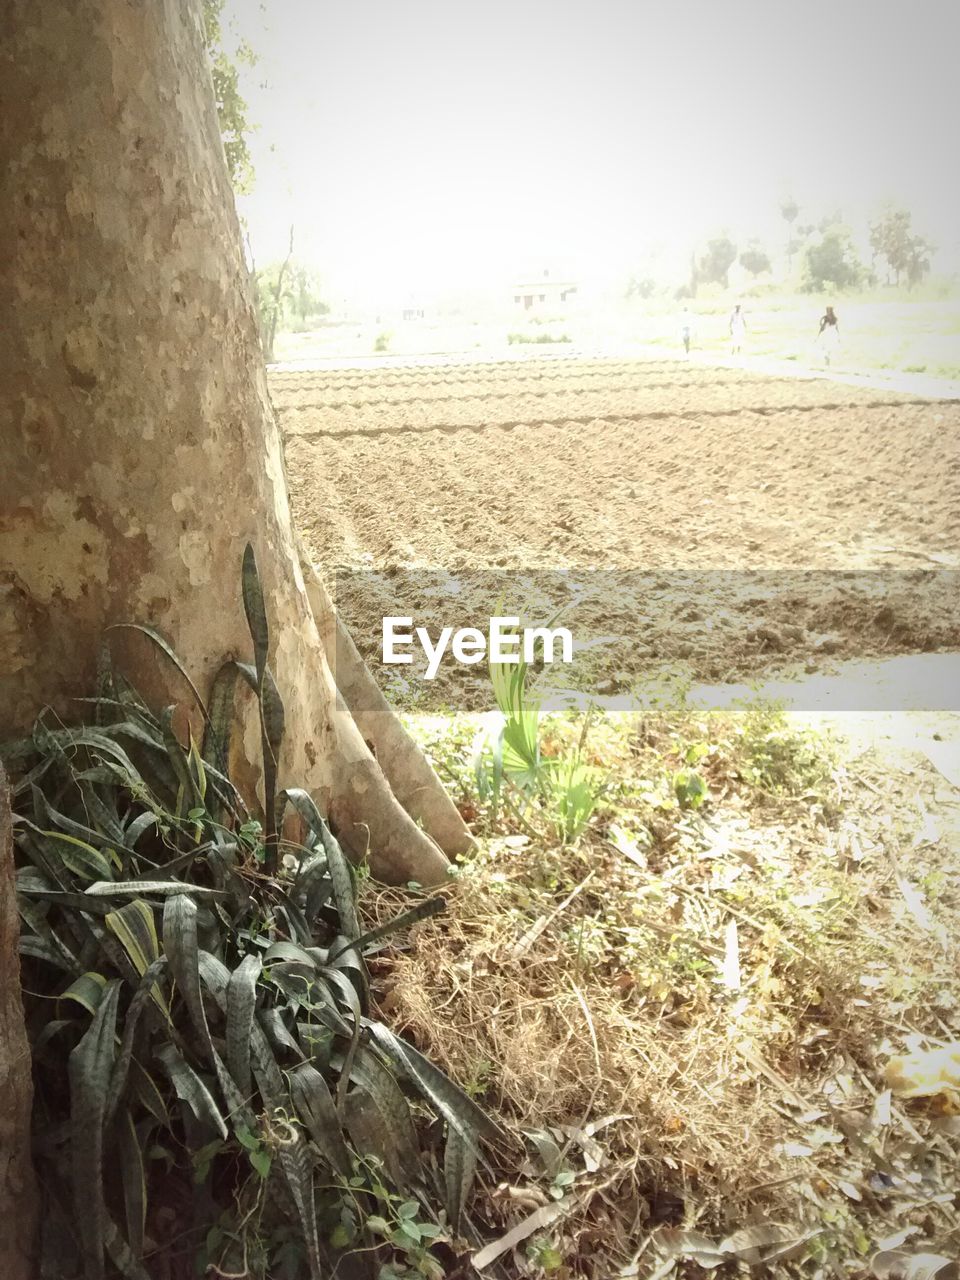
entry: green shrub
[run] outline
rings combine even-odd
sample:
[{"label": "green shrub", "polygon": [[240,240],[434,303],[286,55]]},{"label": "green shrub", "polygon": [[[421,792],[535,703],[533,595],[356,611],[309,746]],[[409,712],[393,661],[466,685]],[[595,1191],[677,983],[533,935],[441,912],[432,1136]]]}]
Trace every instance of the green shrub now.
[{"label": "green shrub", "polygon": [[508,344],[550,344],[569,343],[573,340],[566,334],[555,335],[550,333],[531,334],[520,332],[508,333]]},{"label": "green shrub", "polygon": [[[366,957],[385,934],[441,909],[442,899],[426,899],[387,926],[361,933],[355,873],[309,794],[292,786],[276,793],[275,768],[283,736],[283,703],[267,664],[269,635],[256,564],[250,547],[244,556],[243,593],[255,663],[227,662],[215,680],[204,722],[203,740],[182,746],[174,732],[172,707],[155,715],[105,658],[90,723],[66,729],[42,714],[28,740],[5,747],[4,759],[17,773],[14,823],[25,1006],[34,1062],[36,1157],[45,1193],[44,1274],[100,1280],[107,1275],[147,1280],[159,1251],[177,1274],[229,1274],[280,1280],[329,1277],[344,1254],[361,1250],[385,1268],[396,1261],[439,1280],[444,1270],[430,1252],[432,1242],[461,1230],[480,1137],[503,1136],[482,1110],[411,1045],[371,1017]],[[266,802],[263,816],[251,814],[226,772],[237,684],[251,686],[260,708]],[[409,1097],[434,1115],[445,1133],[445,1176],[434,1177],[435,1157],[423,1151]],[[298,843],[282,837],[288,814],[307,835]],[[161,636],[141,626],[165,655],[182,668]]]},{"label": "green shrub", "polygon": [[520,798],[524,819],[545,814],[558,839],[564,844],[574,842],[587,826],[607,786],[600,770],[584,762],[583,755],[590,718],[586,717],[577,747],[558,757],[543,757],[540,740],[540,703],[527,690],[527,664],[522,661],[514,663],[489,663],[490,676],[499,717],[495,727],[482,729],[474,742],[474,769],[479,799],[491,802],[495,819],[506,785]]}]

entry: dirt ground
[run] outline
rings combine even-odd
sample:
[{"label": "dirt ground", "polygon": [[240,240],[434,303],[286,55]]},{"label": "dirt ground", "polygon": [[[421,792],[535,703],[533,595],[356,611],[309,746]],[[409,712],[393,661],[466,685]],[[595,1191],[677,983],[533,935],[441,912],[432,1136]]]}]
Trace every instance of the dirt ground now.
[{"label": "dirt ground", "polygon": [[[295,516],[360,648],[392,698],[414,713],[408,718],[479,838],[481,851],[445,889],[451,910],[417,928],[408,946],[379,958],[373,993],[384,1015],[505,1122],[565,1151],[562,1214],[523,1231],[560,1194],[548,1159],[508,1163],[480,1183],[472,1203],[485,1239],[519,1233],[501,1274],[579,1277],[695,1277],[751,1275],[867,1278],[866,1256],[904,1244],[956,1254],[956,1116],[885,1091],[890,1055],[956,1035],[958,753],[956,651],[960,651],[960,403],[676,360],[530,359],[507,363],[274,374]],[[559,846],[536,803],[518,812],[484,804],[474,768],[477,727],[493,700],[487,669],[445,663],[436,682],[380,663],[381,616],[398,613],[428,627],[480,625],[495,612],[566,624],[578,642],[573,666],[543,670],[540,680],[597,695],[602,706],[639,704],[654,675],[673,670],[689,685],[685,706],[613,717],[554,716],[542,733],[548,758],[576,742],[610,785],[580,842]],[[698,708],[700,696],[815,671],[779,694],[793,718],[778,729],[767,706],[726,721]],[[676,800],[677,770],[698,760],[709,798],[695,813]],[[401,890],[367,897],[371,926],[408,905]],[[849,739],[843,747],[795,734],[797,721]],[[765,783],[747,782],[757,761],[780,761]],[[763,1257],[741,1244],[786,1239]],[[570,1147],[587,1133],[588,1155]]]},{"label": "dirt ground", "polygon": [[413,616],[416,625],[478,625],[493,612],[515,612],[532,625],[555,619],[575,635],[576,661],[561,671],[563,684],[607,694],[628,691],[653,671],[679,663],[696,680],[748,679],[782,669],[821,669],[836,657],[956,648],[960,639],[960,402],[922,400],[888,391],[651,359],[580,358],[274,373],[270,387],[284,435],[292,503],[309,550],[333,584],[339,607],[383,684],[417,705],[478,706],[490,701],[484,668],[446,663],[430,685],[419,679],[419,669],[380,666],[381,617],[388,613]]}]

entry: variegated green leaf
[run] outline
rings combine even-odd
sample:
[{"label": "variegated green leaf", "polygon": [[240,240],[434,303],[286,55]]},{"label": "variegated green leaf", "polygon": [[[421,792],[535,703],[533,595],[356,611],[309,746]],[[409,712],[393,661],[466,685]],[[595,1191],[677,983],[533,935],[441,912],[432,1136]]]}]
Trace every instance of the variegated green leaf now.
[{"label": "variegated green leaf", "polygon": [[224,1119],[206,1085],[172,1045],[168,1043],[158,1048],[156,1056],[163,1066],[178,1097],[189,1106],[197,1120],[215,1129],[223,1138],[227,1138],[227,1129]]},{"label": "variegated green leaf", "polygon": [[[224,891],[173,880],[142,879],[119,882],[96,882],[88,887],[84,893],[92,897],[121,897],[146,894],[166,897],[177,895],[209,900],[226,897]],[[197,851],[190,851],[190,857],[194,857]]]},{"label": "variegated green leaf", "polygon": [[142,899],[138,898],[105,915],[105,926],[118,938],[141,977],[160,954],[153,909]]},{"label": "variegated green leaf", "polygon": [[134,1260],[142,1261],[147,1201],[146,1183],[141,1143],[129,1108],[123,1108],[118,1127],[118,1148],[127,1226],[127,1242]]},{"label": "variegated green leaf", "polygon": [[349,941],[359,937],[360,931],[356,913],[356,891],[352,869],[339,844],[333,836],[311,796],[301,788],[288,788],[279,795],[281,802],[289,801],[310,828],[320,839],[326,859],[328,872],[331,880],[334,901],[340,920],[340,931]]},{"label": "variegated green leaf", "polygon": [[114,1115],[125,1088],[132,1059],[138,1024],[148,999],[152,998],[167,1016],[167,1006],[160,992],[158,981],[167,964],[167,958],[161,955],[151,963],[145,971],[127,1009],[120,1048],[111,1077],[106,1106],[106,1122],[110,1121]]},{"label": "variegated green leaf", "polygon": [[309,1063],[302,1063],[289,1073],[291,1096],[297,1112],[324,1159],[331,1169],[346,1177],[350,1176],[352,1172],[350,1153],[343,1139],[340,1122],[330,1090],[324,1077]]},{"label": "variegated green leaf", "polygon": [[199,969],[199,948],[196,904],[186,895],[177,895],[166,899],[163,915],[163,931],[164,949],[170,968],[187,1008],[208,1060],[213,1064],[214,1050],[202,998]]},{"label": "variegated green leaf", "polygon": [[204,702],[192,679],[173,648],[154,628],[143,624],[133,623],[117,623],[107,629],[108,631],[122,629],[135,630],[147,636],[153,643],[168,659],[176,668],[188,686],[205,721],[209,718]]},{"label": "variegated green leaf", "polygon": [[[118,940],[137,972],[142,978],[160,957],[160,952],[153,909],[144,901],[138,898],[107,914],[104,919],[105,926]],[[158,985],[154,984],[150,989],[152,997],[165,1018],[169,1019],[169,1007]]]},{"label": "variegated green leaf", "polygon": [[96,1012],[104,993],[108,981],[105,976],[96,972],[86,972],[73,982],[62,994],[60,999],[67,1000],[72,1000],[79,1004],[93,1016]]},{"label": "variegated green leaf", "polygon": [[459,1130],[448,1124],[444,1156],[444,1179],[446,1208],[449,1221],[454,1234],[460,1232],[465,1205],[476,1173],[477,1158],[474,1146],[465,1142]]},{"label": "variegated green leaf", "polygon": [[58,857],[73,874],[84,880],[110,880],[113,875],[113,868],[109,859],[102,852],[83,840],[65,833],[51,830],[42,830],[37,832],[55,846],[54,856]]},{"label": "variegated green leaf", "polygon": [[226,1027],[227,1063],[237,1085],[244,1096],[249,1096],[251,1089],[250,1060],[250,1041],[256,1008],[257,986],[262,968],[260,958],[248,954],[230,976],[226,991]]},{"label": "variegated green leaf", "polygon": [[381,1023],[365,1021],[365,1025],[392,1062],[461,1136],[470,1145],[476,1146],[477,1135],[481,1134],[494,1141],[506,1141],[506,1134],[480,1107],[441,1071],[407,1042],[398,1037]]},{"label": "variegated green leaf", "polygon": [[86,1280],[103,1280],[105,1213],[103,1193],[103,1125],[106,1094],[114,1058],[114,1043],[120,982],[115,980],[108,984],[89,1028],[69,1057],[68,1066],[71,1106],[71,1149],[74,1201],[83,1249]]}]

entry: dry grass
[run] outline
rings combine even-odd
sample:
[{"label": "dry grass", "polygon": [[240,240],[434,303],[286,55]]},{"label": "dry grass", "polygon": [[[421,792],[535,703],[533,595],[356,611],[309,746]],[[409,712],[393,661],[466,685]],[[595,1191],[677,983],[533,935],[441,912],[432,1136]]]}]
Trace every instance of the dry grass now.
[{"label": "dry grass", "polygon": [[[960,875],[924,814],[933,775],[889,777],[867,761],[847,770],[788,734],[778,744],[779,792],[766,772],[756,773],[758,725],[745,733],[742,720],[679,714],[600,724],[593,751],[615,773],[607,807],[576,847],[561,849],[501,828],[487,833],[452,885],[447,913],[418,927],[408,950],[384,953],[375,969],[382,1014],[515,1129],[538,1133],[525,1164],[504,1163],[475,1198],[475,1218],[485,1234],[507,1229],[540,1203],[562,1202],[562,1217],[512,1253],[505,1274],[650,1275],[676,1250],[675,1275],[701,1275],[670,1228],[695,1229],[713,1240],[757,1221],[781,1223],[798,1241],[797,1260],[755,1265],[753,1274],[844,1275],[898,1226],[917,1226],[916,1240],[960,1248],[953,1197],[956,1136],[920,1103],[872,1118],[887,1056],[916,1036],[928,1044],[960,1033],[957,951]],[[672,778],[692,747],[711,792],[705,808],[695,813],[677,805]],[[369,890],[365,907],[372,920],[391,916],[400,905],[398,891]],[[931,913],[922,929],[902,884],[925,889]],[[553,731],[560,743],[576,728],[558,720]],[[732,1261],[712,1274],[737,1274]]]}]

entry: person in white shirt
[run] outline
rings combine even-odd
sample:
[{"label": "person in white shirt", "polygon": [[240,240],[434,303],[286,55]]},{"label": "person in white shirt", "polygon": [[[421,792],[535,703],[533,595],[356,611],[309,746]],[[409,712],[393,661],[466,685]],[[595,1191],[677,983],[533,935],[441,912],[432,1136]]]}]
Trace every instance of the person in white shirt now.
[{"label": "person in white shirt", "polygon": [[746,330],[745,318],[740,303],[737,303],[730,317],[729,326],[731,341],[731,353],[737,355],[741,352]]},{"label": "person in white shirt", "polygon": [[840,344],[839,324],[833,306],[826,306],[825,314],[821,317],[818,334],[818,340],[824,352],[825,365],[829,368],[831,361],[831,355],[836,353]]},{"label": "person in white shirt", "polygon": [[693,318],[689,311],[688,306],[683,306],[680,322],[680,337],[684,348],[685,356],[689,359],[692,339],[694,335],[694,331]]}]

